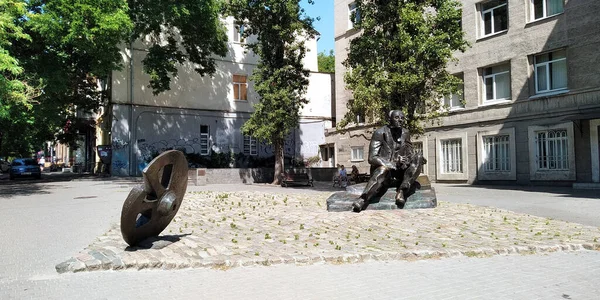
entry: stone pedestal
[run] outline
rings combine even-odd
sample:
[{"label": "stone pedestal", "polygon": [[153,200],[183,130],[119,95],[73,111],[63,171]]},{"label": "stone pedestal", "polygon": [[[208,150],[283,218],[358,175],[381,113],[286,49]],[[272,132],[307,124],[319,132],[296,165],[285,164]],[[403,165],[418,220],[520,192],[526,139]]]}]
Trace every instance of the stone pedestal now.
[{"label": "stone pedestal", "polygon": [[[432,208],[437,207],[437,200],[435,192],[430,183],[427,175],[422,175],[417,179],[420,188],[415,190],[413,194],[408,197],[403,209]],[[367,183],[353,185],[348,186],[344,192],[338,192],[331,195],[327,200],[327,210],[331,212],[352,211],[352,203],[360,197]],[[400,209],[395,203],[395,197],[396,193],[395,188],[389,188],[387,192],[382,197],[375,197],[371,200],[367,210],[387,210]]]}]

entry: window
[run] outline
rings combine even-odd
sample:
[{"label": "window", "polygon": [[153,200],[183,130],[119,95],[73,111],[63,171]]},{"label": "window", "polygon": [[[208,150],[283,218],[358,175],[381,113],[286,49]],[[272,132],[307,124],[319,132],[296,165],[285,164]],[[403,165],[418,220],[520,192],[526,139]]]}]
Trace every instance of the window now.
[{"label": "window", "polygon": [[419,154],[423,155],[423,143],[421,142],[412,142],[414,150],[414,152]]},{"label": "window", "polygon": [[576,174],[574,130],[573,121],[554,125],[532,126],[528,126],[529,165],[530,173],[530,180],[557,181],[571,181],[576,180]]},{"label": "window", "polygon": [[480,4],[481,16],[481,27],[482,31],[481,34],[483,37],[504,31],[508,29],[508,17],[507,0],[492,0]]},{"label": "window", "polygon": [[351,161],[360,161],[364,160],[364,147],[352,147],[351,157]]},{"label": "window", "polygon": [[247,101],[247,76],[243,75],[233,75],[233,84],[234,96],[234,100],[241,101]]},{"label": "window", "polygon": [[359,22],[360,20],[360,12],[357,7],[356,4],[357,3],[352,2],[354,3],[349,4],[348,9],[348,16],[349,18],[348,29],[352,29],[354,26],[354,24]]},{"label": "window", "polygon": [[501,135],[497,136],[483,136],[483,171],[488,172],[507,171],[511,171],[510,152],[510,148],[509,135]]},{"label": "window", "polygon": [[[464,88],[464,84],[459,85],[460,94],[453,94],[446,96],[443,97],[443,106],[451,110],[457,109],[464,108],[463,102]],[[463,76],[462,74],[460,75],[454,75],[459,78],[463,81]]]},{"label": "window", "polygon": [[568,88],[567,87],[567,73],[566,50],[562,49],[557,51],[538,55],[536,55],[534,59],[535,77],[536,93],[542,93],[551,92]]},{"label": "window", "polygon": [[510,82],[510,64],[501,65],[489,67],[483,69],[483,90],[484,102],[503,100],[510,99],[511,95]]},{"label": "window", "polygon": [[[422,155],[425,159],[427,159],[427,155],[424,154],[423,142],[412,142],[414,150],[415,153],[418,154]],[[421,170],[421,174],[426,174],[426,171],[427,165],[423,165]]]},{"label": "window", "polygon": [[[469,158],[468,151],[468,136],[466,131],[462,130],[463,131],[454,131],[442,133],[436,133],[436,165],[436,178],[439,180],[469,180],[468,163]],[[423,147],[427,147],[424,143]]]},{"label": "window", "polygon": [[531,10],[532,20],[536,20],[544,18],[558,14],[563,12],[563,0],[531,0]]},{"label": "window", "polygon": [[244,43],[245,41],[244,37],[243,39],[244,25],[234,25],[233,41],[239,43]]},{"label": "window", "polygon": [[363,124],[365,123],[365,119],[364,114],[360,113],[356,115],[356,123],[359,124]]},{"label": "window", "polygon": [[566,129],[559,129],[557,130],[536,131],[536,137],[535,141],[536,147],[536,162],[538,170],[569,170],[568,140],[567,131]]},{"label": "window", "polygon": [[493,126],[484,131],[479,131],[477,135],[477,152],[478,169],[477,178],[480,180],[516,180],[516,154],[515,131],[515,127]]},{"label": "window", "polygon": [[200,154],[203,155],[209,155],[209,149],[210,151],[209,142],[210,136],[209,127],[208,125],[201,125],[200,128]]},{"label": "window", "polygon": [[254,138],[250,136],[244,136],[243,145],[243,153],[246,155],[256,155],[258,154],[257,145],[257,140]]},{"label": "window", "polygon": [[441,150],[442,158],[441,173],[447,174],[458,173],[463,173],[462,162],[463,159],[462,154],[462,139],[451,139],[447,140],[441,140]]}]

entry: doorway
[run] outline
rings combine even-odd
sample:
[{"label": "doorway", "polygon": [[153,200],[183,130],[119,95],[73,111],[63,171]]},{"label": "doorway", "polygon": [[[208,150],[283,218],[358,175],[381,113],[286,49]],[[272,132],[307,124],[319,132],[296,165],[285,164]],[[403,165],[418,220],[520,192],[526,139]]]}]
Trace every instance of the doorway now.
[{"label": "doorway", "polygon": [[599,183],[600,181],[600,119],[590,120],[590,140],[591,154],[592,182]]},{"label": "doorway", "polygon": [[326,144],[324,145],[320,145],[321,163],[321,167],[335,167],[335,145],[333,144]]}]

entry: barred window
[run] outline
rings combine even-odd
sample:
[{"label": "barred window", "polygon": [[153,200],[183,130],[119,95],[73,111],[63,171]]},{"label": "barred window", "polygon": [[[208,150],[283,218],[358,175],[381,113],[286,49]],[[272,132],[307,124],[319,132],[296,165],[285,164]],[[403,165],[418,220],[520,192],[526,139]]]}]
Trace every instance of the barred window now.
[{"label": "barred window", "polygon": [[568,138],[566,129],[554,130],[540,131],[536,132],[536,138],[535,142],[536,148],[536,161],[538,169],[545,170],[569,170]]},{"label": "barred window", "polygon": [[209,143],[210,135],[209,126],[207,125],[201,125],[200,128],[200,154],[203,155],[208,155],[210,154],[210,150]]},{"label": "barred window", "polygon": [[442,168],[442,173],[447,174],[459,173],[463,173],[462,162],[463,162],[462,151],[462,139],[450,139],[441,141],[442,161],[441,160]]},{"label": "barred window", "polygon": [[258,154],[257,145],[257,140],[254,138],[250,136],[244,136],[243,147],[243,153],[247,155],[256,155]]},{"label": "barred window", "polygon": [[501,135],[497,136],[483,136],[483,144],[484,148],[483,159],[484,171],[510,171],[510,148],[509,135]]}]

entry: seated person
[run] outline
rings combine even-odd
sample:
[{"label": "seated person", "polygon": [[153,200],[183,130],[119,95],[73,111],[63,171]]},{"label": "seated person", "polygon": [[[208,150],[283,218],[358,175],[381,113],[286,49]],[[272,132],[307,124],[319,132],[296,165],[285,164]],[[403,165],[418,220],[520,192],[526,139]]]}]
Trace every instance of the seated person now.
[{"label": "seated person", "polygon": [[341,165],[339,172],[339,176],[342,188],[343,186],[344,188],[347,184],[347,180],[348,180],[347,176],[347,172],[344,166],[345,165]]},{"label": "seated person", "polygon": [[357,183],[360,182],[359,176],[359,172],[358,168],[354,165],[352,165],[351,176],[351,180]]}]

